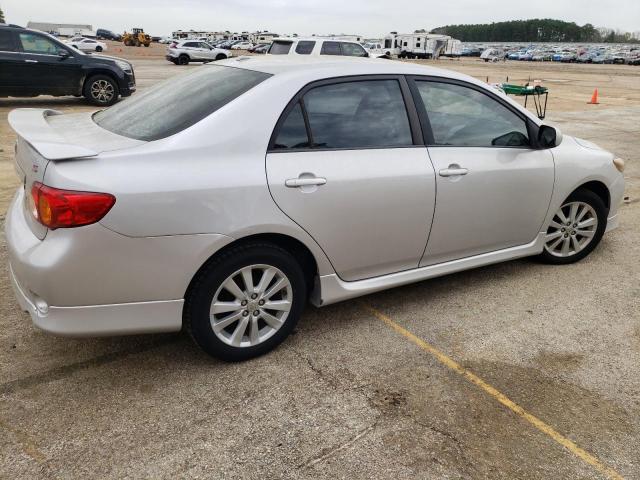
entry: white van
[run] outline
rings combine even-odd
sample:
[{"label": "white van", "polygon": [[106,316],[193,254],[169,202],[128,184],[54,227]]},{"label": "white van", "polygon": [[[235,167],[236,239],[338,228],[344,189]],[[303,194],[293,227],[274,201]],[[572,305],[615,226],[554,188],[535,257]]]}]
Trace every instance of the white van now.
[{"label": "white van", "polygon": [[338,40],[334,38],[326,38],[313,37],[309,38],[275,38],[266,54],[272,55],[300,55],[305,56],[310,55],[315,56],[328,55],[358,57],[368,57],[370,56],[363,46],[356,42],[350,41]]}]

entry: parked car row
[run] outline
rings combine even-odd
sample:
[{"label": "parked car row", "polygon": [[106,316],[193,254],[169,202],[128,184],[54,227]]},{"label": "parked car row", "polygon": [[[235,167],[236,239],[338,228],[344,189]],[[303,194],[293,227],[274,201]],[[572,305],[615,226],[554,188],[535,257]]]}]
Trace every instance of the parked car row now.
[{"label": "parked car row", "polygon": [[640,48],[635,46],[617,46],[613,47],[603,46],[578,47],[566,45],[564,47],[542,46],[516,47],[504,45],[494,45],[486,47],[464,47],[462,56],[473,56],[480,52],[480,58],[486,62],[505,60],[541,62],[545,61],[567,63],[619,64],[640,65]]}]

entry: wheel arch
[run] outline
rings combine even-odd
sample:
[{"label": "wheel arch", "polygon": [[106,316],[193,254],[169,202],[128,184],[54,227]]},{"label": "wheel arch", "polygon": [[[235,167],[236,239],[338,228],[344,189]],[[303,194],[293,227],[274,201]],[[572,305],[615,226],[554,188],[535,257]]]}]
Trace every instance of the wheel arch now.
[{"label": "wheel arch", "polygon": [[87,82],[97,75],[103,75],[108,76],[115,82],[118,87],[120,87],[118,76],[112,71],[108,69],[92,69],[87,71],[84,78],[82,82],[82,92],[84,92],[84,89],[87,84]]},{"label": "wheel arch", "polygon": [[194,274],[184,294],[184,298],[187,298],[189,292],[202,271],[206,269],[209,264],[224,253],[233,248],[254,243],[267,243],[275,245],[291,253],[299,262],[303,269],[309,290],[309,296],[316,289],[319,283],[315,281],[319,274],[318,262],[310,249],[301,241],[292,236],[280,233],[257,233],[237,239],[229,243],[217,251],[206,260]]},{"label": "wheel arch", "polygon": [[572,195],[579,190],[586,190],[590,191],[600,197],[608,210],[610,210],[611,202],[611,194],[608,187],[602,182],[597,180],[592,180],[581,185],[576,188],[571,194]]}]

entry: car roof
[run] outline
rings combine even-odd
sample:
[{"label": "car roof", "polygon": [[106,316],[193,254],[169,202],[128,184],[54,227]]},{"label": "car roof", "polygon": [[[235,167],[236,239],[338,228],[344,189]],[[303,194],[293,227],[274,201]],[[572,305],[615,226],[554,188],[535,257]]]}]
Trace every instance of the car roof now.
[{"label": "car roof", "polygon": [[462,80],[476,84],[482,83],[472,77],[453,71],[407,62],[394,61],[386,59],[359,58],[344,56],[310,56],[306,57],[286,55],[270,55],[266,56],[243,56],[228,60],[219,63],[227,66],[257,71],[273,75],[283,76],[288,75],[296,76],[303,75],[311,80],[345,76],[394,74],[399,75],[416,75],[445,77]]},{"label": "car roof", "polygon": [[347,40],[338,38],[328,37],[277,37],[272,39],[275,41],[288,41],[293,42],[306,41],[325,42],[334,41],[332,42],[355,43],[360,43],[354,40]]}]

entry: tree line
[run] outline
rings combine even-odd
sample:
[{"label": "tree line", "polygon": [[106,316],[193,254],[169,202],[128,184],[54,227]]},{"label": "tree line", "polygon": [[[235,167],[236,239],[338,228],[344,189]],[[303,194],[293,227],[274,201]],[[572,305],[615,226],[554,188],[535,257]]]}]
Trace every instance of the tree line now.
[{"label": "tree line", "polygon": [[450,25],[436,28],[431,32],[449,35],[462,41],[471,42],[582,42],[605,43],[640,43],[640,35],[603,28],[597,28],[593,25],[588,23],[582,26],[572,22],[550,19],[532,19],[530,20],[518,20],[484,24],[470,24]]}]

